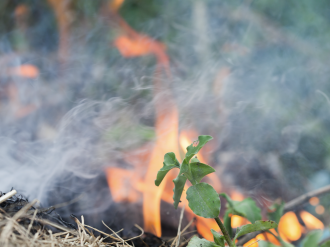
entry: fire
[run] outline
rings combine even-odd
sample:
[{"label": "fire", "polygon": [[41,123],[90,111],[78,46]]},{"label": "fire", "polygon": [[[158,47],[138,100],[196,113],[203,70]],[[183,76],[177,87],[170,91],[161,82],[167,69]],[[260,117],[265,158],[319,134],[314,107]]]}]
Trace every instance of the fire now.
[{"label": "fire", "polygon": [[257,237],[250,240],[243,245],[243,247],[257,247],[259,246],[258,241],[262,240],[266,240],[266,239],[263,234],[259,234]]},{"label": "fire", "polygon": [[145,178],[145,184],[149,186],[148,191],[144,191],[143,196],[143,210],[145,231],[151,232],[158,236],[162,236],[161,235],[160,206],[161,198],[164,188],[166,181],[165,179],[160,186],[156,187],[154,183],[155,178],[158,171],[162,166],[163,158],[164,154],[168,152],[173,151],[178,155],[178,149],[177,145],[178,135],[177,133],[178,129],[178,114],[176,109],[173,104],[172,107],[174,108],[170,108],[165,111],[161,111],[160,114],[157,114],[156,129],[157,141],[152,153],[151,159],[149,163],[147,172]]},{"label": "fire", "polygon": [[324,224],[318,219],[311,214],[305,211],[301,211],[300,214],[299,214],[304,223],[309,230],[322,229],[324,229]]},{"label": "fire", "polygon": [[12,68],[9,69],[9,74],[22,77],[29,78],[35,78],[39,76],[39,72],[38,68],[33,65],[29,64],[24,64],[18,67]]},{"label": "fire", "polygon": [[[148,164],[147,171],[143,179],[141,178],[135,181],[138,185],[136,190],[130,185],[125,184],[132,178],[136,177],[135,170],[126,170],[118,168],[108,168],[107,173],[108,181],[112,195],[115,201],[128,201],[132,202],[137,200],[137,190],[143,193],[143,204],[144,226],[145,231],[161,236],[160,205],[161,200],[165,201],[169,203],[173,203],[173,183],[171,182],[176,176],[175,171],[170,172],[165,178],[162,184],[158,188],[153,184],[158,170],[162,167],[163,158],[165,153],[174,151],[179,158],[178,146],[179,142],[183,150],[186,151],[186,147],[189,146],[198,135],[194,130],[182,131],[179,139],[178,132],[178,111],[170,93],[166,94],[169,90],[168,86],[162,81],[155,79],[154,86],[156,117],[155,132],[156,130],[156,142],[148,158],[141,159],[137,167],[143,167],[143,164]],[[170,78],[169,59],[165,50],[165,45],[143,34],[137,32],[128,25],[118,14],[118,10],[124,0],[113,0],[108,6],[111,13],[120,28],[120,34],[113,42],[114,46],[118,49],[122,56],[128,58],[149,55],[154,55],[157,59],[157,65],[155,73],[155,78],[159,78],[159,73],[163,73]],[[210,229],[220,230],[213,219],[206,219],[201,217],[197,217],[196,226],[199,232],[205,238],[209,240],[213,239]],[[217,191],[221,192],[221,184],[216,175],[213,173],[207,176],[211,184]],[[181,202],[179,206],[188,205],[185,195],[186,187],[182,196]],[[202,155],[197,156],[200,161],[207,164],[207,159]],[[186,206],[186,210],[191,217],[194,215],[190,208]],[[124,185],[127,189],[122,189]]]},{"label": "fire", "polygon": [[[156,142],[150,151],[150,159],[142,162],[137,166],[142,167],[148,163],[147,171],[143,179],[138,182],[138,189],[143,193],[143,204],[144,226],[145,231],[150,232],[161,237],[160,203],[161,199],[170,200],[169,191],[164,191],[165,187],[167,188],[166,182],[173,173],[166,176],[162,184],[158,187],[153,184],[158,171],[162,166],[164,154],[168,152],[175,152],[178,156],[178,111],[170,93],[164,93],[169,91],[168,85],[158,79],[161,74],[170,77],[169,63],[169,59],[165,51],[165,46],[144,34],[138,33],[127,24],[124,19],[119,16],[118,10],[124,1],[122,0],[109,1],[108,9],[120,28],[120,35],[115,39],[113,43],[119,51],[123,57],[133,57],[149,55],[154,55],[157,59],[157,64],[155,72],[154,88],[156,116],[155,130],[156,134]],[[107,172],[109,184],[111,191],[116,190],[110,186],[119,187],[125,186],[122,181],[121,171],[110,167]],[[124,198],[115,191],[113,195],[115,200],[136,200],[136,195],[131,192],[124,194]],[[125,170],[123,176],[128,176],[135,171],[129,171]],[[130,191],[134,190],[131,187]],[[113,173],[117,175],[110,175]]]},{"label": "fire", "polygon": [[146,55],[154,53],[157,53],[157,50],[164,50],[165,46],[161,43],[153,40],[144,35],[140,35],[136,37],[130,37],[126,35],[122,35],[117,38],[114,42],[114,44],[120,52],[122,56],[127,57],[134,57]]},{"label": "fire", "polygon": [[[275,236],[278,236],[278,234],[275,229],[271,229],[269,230],[271,233],[266,232],[262,234],[266,237],[267,241],[275,245],[280,246],[281,244],[277,239]],[[256,238],[258,239],[259,234]]]},{"label": "fire", "polygon": [[132,180],[136,180],[136,174],[134,170],[128,170],[120,168],[113,167],[106,169],[106,173],[108,182],[111,192],[112,197],[115,202],[121,202],[123,201],[134,202],[138,201],[139,196],[140,197],[138,192],[132,188],[132,186],[137,183],[132,182]]},{"label": "fire", "polygon": [[278,227],[279,233],[281,237],[285,240],[294,241],[298,240],[301,237],[302,233],[302,227],[299,222],[297,217],[294,212],[291,211],[286,213],[281,217]]},{"label": "fire", "polygon": [[122,5],[124,1],[125,0],[112,0],[109,4],[109,6],[110,10],[115,12],[119,10],[119,9]]}]

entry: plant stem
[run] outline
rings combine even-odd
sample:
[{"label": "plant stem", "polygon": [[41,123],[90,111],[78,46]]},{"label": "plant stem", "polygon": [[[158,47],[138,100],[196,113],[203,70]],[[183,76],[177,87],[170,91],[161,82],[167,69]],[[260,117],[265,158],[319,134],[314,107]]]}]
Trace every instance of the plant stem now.
[{"label": "plant stem", "polygon": [[236,247],[236,245],[232,242],[231,238],[228,233],[225,227],[219,218],[214,218],[221,230],[223,234],[226,241],[230,247]]}]

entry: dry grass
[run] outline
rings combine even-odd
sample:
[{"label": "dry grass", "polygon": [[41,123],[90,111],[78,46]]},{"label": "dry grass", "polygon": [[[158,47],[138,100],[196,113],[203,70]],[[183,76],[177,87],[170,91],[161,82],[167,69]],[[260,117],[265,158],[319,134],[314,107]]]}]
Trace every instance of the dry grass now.
[{"label": "dry grass", "polygon": [[[106,226],[112,233],[110,234],[103,232],[85,224],[83,215],[80,222],[76,217],[77,230],[73,230],[62,226],[45,219],[40,218],[37,216],[38,210],[30,210],[37,201],[35,201],[28,203],[12,216],[8,214],[0,208],[0,246],[16,247],[43,247],[47,246],[54,247],[79,246],[100,247],[106,246],[127,247],[133,247],[128,243],[135,238],[139,238],[144,234],[143,229],[136,225],[137,228],[141,230],[141,235],[130,239],[124,240],[115,232],[107,226]],[[90,229],[103,234],[101,235],[105,237],[100,236],[96,237]],[[53,233],[50,229],[57,229],[58,233]],[[29,224],[24,223],[29,221]]]}]

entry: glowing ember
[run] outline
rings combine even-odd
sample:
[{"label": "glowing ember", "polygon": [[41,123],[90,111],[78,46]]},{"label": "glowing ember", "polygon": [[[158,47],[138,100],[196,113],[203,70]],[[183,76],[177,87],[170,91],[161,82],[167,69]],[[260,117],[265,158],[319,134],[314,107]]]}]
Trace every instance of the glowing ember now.
[{"label": "glowing ember", "polygon": [[282,238],[291,241],[295,241],[299,239],[301,237],[302,233],[301,225],[300,225],[297,217],[294,212],[291,211],[286,213],[281,217],[278,227],[279,233]]},{"label": "glowing ember", "polygon": [[315,197],[311,197],[313,198],[310,198],[309,203],[314,206],[318,205],[319,203],[319,198]]},{"label": "glowing ember", "polygon": [[300,214],[300,216],[306,226],[309,230],[320,229],[324,229],[324,224],[318,219],[311,214],[305,211],[301,211]]},{"label": "glowing ember", "polygon": [[318,205],[315,209],[315,212],[320,215],[324,213],[325,210],[323,206],[322,205]]}]

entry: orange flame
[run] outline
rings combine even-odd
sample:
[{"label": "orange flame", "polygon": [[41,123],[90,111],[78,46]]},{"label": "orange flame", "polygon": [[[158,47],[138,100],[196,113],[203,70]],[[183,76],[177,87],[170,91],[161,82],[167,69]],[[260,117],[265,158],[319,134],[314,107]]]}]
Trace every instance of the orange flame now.
[{"label": "orange flame", "polygon": [[299,223],[298,219],[294,212],[291,211],[286,213],[281,217],[278,227],[279,233],[281,237],[285,240],[294,241],[298,240],[301,237],[302,233],[302,227]]},{"label": "orange flame", "polygon": [[[154,180],[158,171],[162,165],[164,154],[173,150],[178,156],[178,114],[177,109],[171,95],[165,95],[166,90],[169,87],[159,80],[155,80],[155,95],[158,100],[155,102],[156,114],[156,132],[157,140],[153,149],[149,163],[147,172],[143,181],[138,181],[138,188],[143,194],[143,205],[144,225],[145,231],[151,232],[161,237],[160,211],[160,199],[173,204],[173,183],[165,183],[175,178],[175,174],[171,171],[165,178],[159,187],[154,186]],[[137,32],[133,29],[118,15],[117,11],[122,4],[124,0],[113,0],[108,6],[113,18],[120,27],[121,35],[116,38],[113,43],[123,57],[133,57],[149,55],[154,55],[157,59],[157,65],[156,74],[161,70],[170,78],[169,59],[165,50],[165,45],[143,34]],[[219,229],[216,223],[213,219],[207,219],[198,217],[196,225],[198,230],[206,239],[210,240],[214,239],[209,228]],[[216,175],[214,173],[207,176],[213,186],[217,191],[221,191],[221,184]],[[117,200],[136,200],[135,194],[126,193],[125,199],[117,194]],[[186,187],[181,199],[182,201],[179,206],[188,205],[185,195]],[[116,175],[118,178],[112,178],[115,182],[115,187],[124,185],[117,180],[121,180],[120,175]],[[193,142],[188,135],[188,143],[186,140],[184,149]],[[202,163],[207,163],[203,155],[198,156]],[[108,168],[108,175],[109,181],[113,175],[109,175],[112,168]],[[180,135],[180,144],[183,145],[184,137]],[[192,215],[192,211],[187,206],[186,211]],[[190,132],[194,137],[198,137],[197,133]],[[162,90],[162,94],[156,94]],[[166,102],[166,107],[163,103]]]},{"label": "orange flame", "polygon": [[124,1],[125,0],[113,0],[109,3],[109,7],[111,11],[116,12],[117,12],[122,5]]},{"label": "orange flame", "polygon": [[253,238],[244,244],[243,243],[243,247],[257,247],[259,246],[258,241],[262,240],[266,240],[266,239],[263,234],[258,234],[256,238]]},{"label": "orange flame", "polygon": [[18,67],[12,68],[9,69],[9,73],[16,76],[19,76],[27,78],[35,78],[39,76],[39,72],[38,68],[33,65],[29,64],[24,64]]},{"label": "orange flame", "polygon": [[301,211],[300,214],[299,214],[304,223],[309,230],[322,229],[324,229],[324,224],[318,219],[311,214],[305,211]]},{"label": "orange flame", "polygon": [[158,138],[155,146],[152,153],[147,172],[145,178],[145,184],[149,186],[149,191],[145,191],[143,194],[144,201],[143,206],[144,224],[145,230],[153,233],[158,236],[161,236],[160,205],[161,198],[168,175],[167,175],[159,187],[154,186],[154,181],[158,171],[162,166],[163,158],[164,154],[168,152],[173,151],[178,155],[178,149],[177,145],[178,135],[177,133],[178,129],[178,114],[176,109],[172,106],[172,108],[165,112],[159,113],[156,123],[156,134]]},{"label": "orange flame", "polygon": [[136,181],[136,172],[133,170],[128,170],[120,168],[113,167],[109,167],[106,171],[107,178],[113,200],[116,202],[128,201],[129,202],[135,202],[137,201],[139,197],[139,193],[135,190],[131,186],[137,183],[132,182],[132,179]]},{"label": "orange flame", "polygon": [[137,37],[131,37],[123,35],[115,39],[114,44],[116,47],[120,52],[122,56],[127,57],[133,57],[142,56],[154,53],[156,53],[160,50],[165,50],[165,46],[161,43],[153,40],[144,35],[140,35]]}]

